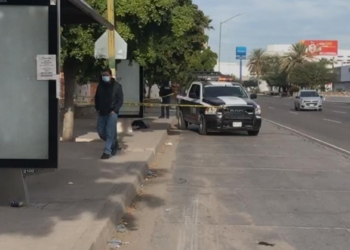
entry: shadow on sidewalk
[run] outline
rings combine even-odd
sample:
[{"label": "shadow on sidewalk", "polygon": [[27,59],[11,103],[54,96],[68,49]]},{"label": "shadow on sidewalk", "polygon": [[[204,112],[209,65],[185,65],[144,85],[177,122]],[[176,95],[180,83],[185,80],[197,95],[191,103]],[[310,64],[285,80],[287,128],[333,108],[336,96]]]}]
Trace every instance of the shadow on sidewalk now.
[{"label": "shadow on sidewalk", "polygon": [[[9,245],[14,240],[13,249],[18,249],[17,244],[26,244],[28,249],[34,249],[35,244],[44,244],[54,240],[53,244],[63,246],[73,246],[78,238],[91,229],[91,223],[98,223],[114,215],[108,223],[116,226],[126,209],[125,204],[129,205],[137,193],[139,186],[147,172],[150,164],[149,160],[163,141],[165,137],[165,132],[169,125],[168,121],[162,121],[149,118],[151,125],[147,132],[139,130],[122,138],[127,150],[120,152],[109,160],[103,161],[99,159],[104,146],[103,141],[97,140],[93,143],[75,142],[61,142],[59,146],[60,158],[58,171],[30,176],[26,178],[32,206],[20,208],[0,207],[0,242],[8,240]],[[95,120],[81,118],[76,124],[76,133],[85,134],[95,130]],[[145,202],[145,205],[154,208],[161,206],[165,203],[160,197],[149,197],[157,202]],[[33,237],[17,241],[12,238],[5,238],[9,235],[20,235]]]},{"label": "shadow on sidewalk", "polygon": [[[88,227],[92,220],[107,219],[113,210],[115,215],[114,220],[109,222],[118,225],[120,217],[126,212],[125,204],[129,204],[138,192],[138,186],[142,181],[148,168],[144,161],[138,161],[134,154],[135,161],[118,162],[118,156],[104,162],[97,159],[96,151],[99,147],[99,143],[92,144],[88,143],[65,143],[60,147],[62,154],[66,156],[61,159],[61,166],[58,171],[50,173],[28,177],[27,181],[32,203],[31,207],[18,208],[0,207],[0,235],[17,234],[39,238],[47,236],[58,231],[68,231],[76,230],[76,233],[82,234]],[[154,196],[149,198],[158,202],[144,202],[147,207],[155,208],[164,205],[164,200]]]}]

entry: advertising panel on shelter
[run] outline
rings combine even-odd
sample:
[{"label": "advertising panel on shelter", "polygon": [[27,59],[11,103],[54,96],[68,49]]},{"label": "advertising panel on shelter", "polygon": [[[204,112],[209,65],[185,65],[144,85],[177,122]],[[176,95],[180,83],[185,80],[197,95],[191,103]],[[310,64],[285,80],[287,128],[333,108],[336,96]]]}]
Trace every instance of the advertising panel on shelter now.
[{"label": "advertising panel on shelter", "polygon": [[337,56],[338,54],[338,41],[336,40],[302,40],[301,42],[305,44],[307,47],[307,52],[312,55],[316,56],[320,55],[321,56]]},{"label": "advertising panel on shelter", "polygon": [[49,0],[9,0],[5,2],[0,0],[0,78],[0,168],[22,168],[26,169],[57,168],[58,164],[58,103],[56,87],[57,74],[58,36],[58,29],[57,6],[51,5]]}]

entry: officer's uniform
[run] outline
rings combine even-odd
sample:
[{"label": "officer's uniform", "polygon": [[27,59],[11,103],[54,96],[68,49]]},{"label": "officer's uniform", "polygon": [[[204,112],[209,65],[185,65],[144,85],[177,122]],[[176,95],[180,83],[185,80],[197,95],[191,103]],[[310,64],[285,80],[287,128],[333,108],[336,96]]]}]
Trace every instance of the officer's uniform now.
[{"label": "officer's uniform", "polygon": [[[166,81],[161,87],[159,93],[159,95],[162,99],[162,104],[170,104],[171,100],[172,89],[170,85]],[[169,118],[170,114],[170,107],[168,106],[164,107],[163,105],[161,108],[161,116],[158,118],[165,118],[165,109],[166,111],[166,118]]]}]

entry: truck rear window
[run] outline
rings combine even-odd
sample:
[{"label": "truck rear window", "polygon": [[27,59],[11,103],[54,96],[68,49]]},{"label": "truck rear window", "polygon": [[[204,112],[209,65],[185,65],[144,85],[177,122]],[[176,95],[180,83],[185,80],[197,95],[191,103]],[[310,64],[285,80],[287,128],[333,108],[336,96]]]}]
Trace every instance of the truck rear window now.
[{"label": "truck rear window", "polygon": [[248,96],[243,88],[239,86],[205,86],[203,90],[203,94],[204,98],[216,97],[223,96],[231,96],[243,98],[248,98]]}]

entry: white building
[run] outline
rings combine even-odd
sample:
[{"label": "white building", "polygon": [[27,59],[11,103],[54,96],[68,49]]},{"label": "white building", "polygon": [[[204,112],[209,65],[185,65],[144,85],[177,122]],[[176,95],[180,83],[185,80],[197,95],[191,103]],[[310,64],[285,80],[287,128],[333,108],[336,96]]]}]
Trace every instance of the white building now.
[{"label": "white building", "polygon": [[[215,65],[214,71],[219,71],[223,74],[228,75],[233,75],[237,77],[239,80],[240,74],[240,65],[236,63],[230,62],[221,62],[220,65],[220,71],[217,63],[216,67]],[[251,76],[247,67],[243,65],[242,68],[242,76],[243,80],[246,80],[250,78]]]},{"label": "white building", "polygon": [[334,84],[335,91],[336,90],[350,91],[350,65],[347,66],[336,67],[335,69],[335,72],[337,76],[336,82]]},{"label": "white building", "polygon": [[[228,75],[233,75],[237,77],[238,80],[240,76],[240,65],[236,63],[230,62],[231,63],[225,62],[221,62],[220,67],[220,71],[217,63],[216,67],[215,65],[214,71],[219,71],[223,74]],[[247,66],[243,65],[242,66],[242,80],[248,80],[255,77],[254,75],[251,75],[249,71]],[[259,91],[262,92],[268,92],[271,90],[270,89],[266,81],[262,80],[259,80]]]},{"label": "white building", "polygon": [[[335,67],[339,66],[350,65],[350,50],[346,50],[338,49],[338,55],[336,56],[318,56],[316,57],[320,59],[322,58],[327,59],[329,60],[334,59],[335,64],[334,65]],[[272,55],[286,55],[289,51],[290,53],[291,44],[275,44],[273,45],[268,45],[267,48],[266,53]]]}]

